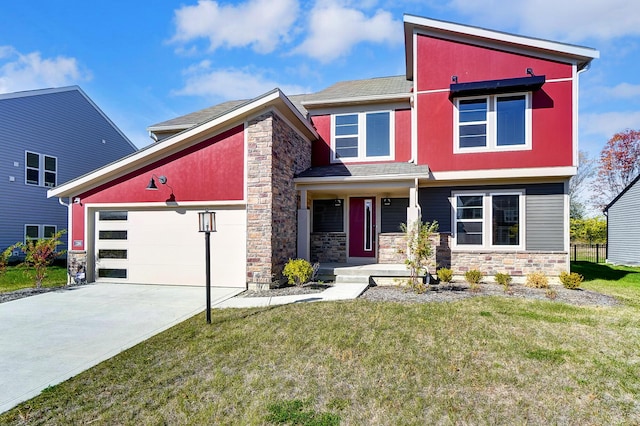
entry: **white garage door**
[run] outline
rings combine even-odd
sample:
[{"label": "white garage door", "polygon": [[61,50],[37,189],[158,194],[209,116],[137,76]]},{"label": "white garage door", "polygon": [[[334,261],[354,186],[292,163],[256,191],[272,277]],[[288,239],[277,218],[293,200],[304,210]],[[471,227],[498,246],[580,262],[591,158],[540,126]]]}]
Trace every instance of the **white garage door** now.
[{"label": "white garage door", "polygon": [[[205,234],[198,232],[198,210],[174,208],[157,210],[99,210],[95,212],[95,281],[117,281],[146,284],[205,285]],[[211,234],[211,285],[221,287],[246,287],[246,213],[244,209],[215,207],[217,232]]]}]

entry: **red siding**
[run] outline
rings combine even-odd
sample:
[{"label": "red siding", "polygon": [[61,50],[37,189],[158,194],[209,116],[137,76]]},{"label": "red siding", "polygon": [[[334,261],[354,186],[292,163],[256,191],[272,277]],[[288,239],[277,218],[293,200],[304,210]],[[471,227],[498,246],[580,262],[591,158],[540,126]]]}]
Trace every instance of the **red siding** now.
[{"label": "red siding", "polygon": [[[244,196],[244,137],[243,126],[239,126],[180,152],[172,155],[80,195],[83,205],[90,203],[124,203],[210,201],[242,200]],[[72,240],[84,240],[84,206],[74,205],[73,217]],[[145,190],[153,174],[157,176],[163,175],[167,177],[167,185],[161,185],[156,178],[157,191]],[[79,247],[73,249],[85,249]]]},{"label": "red siding", "polygon": [[[573,165],[572,110],[572,80],[558,82],[547,82],[533,97],[532,126],[532,150],[519,151],[453,154],[453,117],[454,105],[447,92],[421,93],[417,94],[418,116],[418,160],[420,164],[428,164],[433,171],[455,171],[487,169],[568,166]],[[546,75],[547,80],[572,77],[571,65],[454,42],[419,35],[418,39],[417,82],[419,91],[449,89],[452,74],[458,76],[458,83],[520,77],[526,77],[526,68],[532,68],[536,75]]]},{"label": "red siding", "polygon": [[312,166],[324,166],[330,164],[331,156],[331,118],[328,114],[324,116],[317,116],[313,117],[313,123],[320,137],[321,138],[313,142],[312,147]]},{"label": "red siding", "polygon": [[408,162],[411,158],[411,109],[399,110],[395,111],[395,162]]}]

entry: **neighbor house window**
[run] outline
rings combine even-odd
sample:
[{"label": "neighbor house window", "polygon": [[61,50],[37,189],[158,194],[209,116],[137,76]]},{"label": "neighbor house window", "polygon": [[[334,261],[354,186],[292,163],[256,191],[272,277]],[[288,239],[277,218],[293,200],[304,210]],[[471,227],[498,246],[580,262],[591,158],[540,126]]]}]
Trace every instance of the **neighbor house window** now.
[{"label": "neighbor house window", "polygon": [[512,248],[519,249],[523,247],[524,201],[523,192],[495,193],[454,193],[452,198],[453,208],[453,216],[454,246],[460,248]]},{"label": "neighbor house window", "polygon": [[44,225],[30,224],[26,224],[25,227],[24,240],[25,242],[34,240],[52,238],[57,231],[57,226],[53,225]]},{"label": "neighbor house window", "polygon": [[313,200],[313,232],[344,232],[344,199],[332,199],[330,200]]},{"label": "neighbor house window", "polygon": [[336,115],[332,116],[333,156],[334,161],[344,161],[385,160],[393,158],[393,114],[389,111],[378,111],[376,112],[366,112]]},{"label": "neighbor house window", "polygon": [[531,120],[530,93],[522,94],[496,95],[468,98],[460,98],[455,100],[455,106],[454,121],[455,125],[454,138],[454,152],[460,153],[471,152],[531,149]]},{"label": "neighbor house window", "polygon": [[40,154],[33,152],[25,151],[25,183],[31,185],[51,187],[55,187],[57,180],[57,157]]}]

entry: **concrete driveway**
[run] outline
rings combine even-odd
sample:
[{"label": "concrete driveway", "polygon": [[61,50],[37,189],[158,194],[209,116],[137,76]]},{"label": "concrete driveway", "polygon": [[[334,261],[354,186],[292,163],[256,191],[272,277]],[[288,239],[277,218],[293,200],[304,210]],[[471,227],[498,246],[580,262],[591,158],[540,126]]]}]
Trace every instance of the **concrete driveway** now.
[{"label": "concrete driveway", "polygon": [[[6,411],[19,403],[39,394],[46,387],[57,384],[87,369],[204,310],[205,304],[205,287],[118,284],[95,284],[77,287],[68,290],[52,292],[0,304],[0,412]],[[212,306],[217,304],[241,292],[239,288],[212,288]]]}]

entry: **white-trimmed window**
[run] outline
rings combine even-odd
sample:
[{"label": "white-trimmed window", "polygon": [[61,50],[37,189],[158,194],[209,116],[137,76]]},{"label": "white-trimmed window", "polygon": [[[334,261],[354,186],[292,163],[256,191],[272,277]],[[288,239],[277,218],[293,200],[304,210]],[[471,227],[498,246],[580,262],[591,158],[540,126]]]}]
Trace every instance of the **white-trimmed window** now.
[{"label": "white-trimmed window", "polygon": [[367,112],[340,114],[332,115],[332,160],[336,162],[345,161],[351,161],[392,160],[394,153],[394,114],[390,111],[373,111]]},{"label": "white-trimmed window", "polygon": [[497,151],[531,150],[531,93],[515,93],[511,94],[491,95],[478,97],[456,98],[454,112],[454,153]]},{"label": "white-trimmed window", "polygon": [[24,229],[24,242],[35,240],[48,238],[52,238],[57,231],[57,225],[47,225],[29,224],[25,224]]},{"label": "white-trimmed window", "polygon": [[452,220],[453,236],[453,246],[457,248],[472,249],[524,249],[524,191],[497,191],[495,192],[461,192],[452,194],[453,216]]},{"label": "white-trimmed window", "polygon": [[55,157],[28,151],[25,151],[25,183],[29,185],[52,187],[56,186],[57,180],[57,158]]}]

